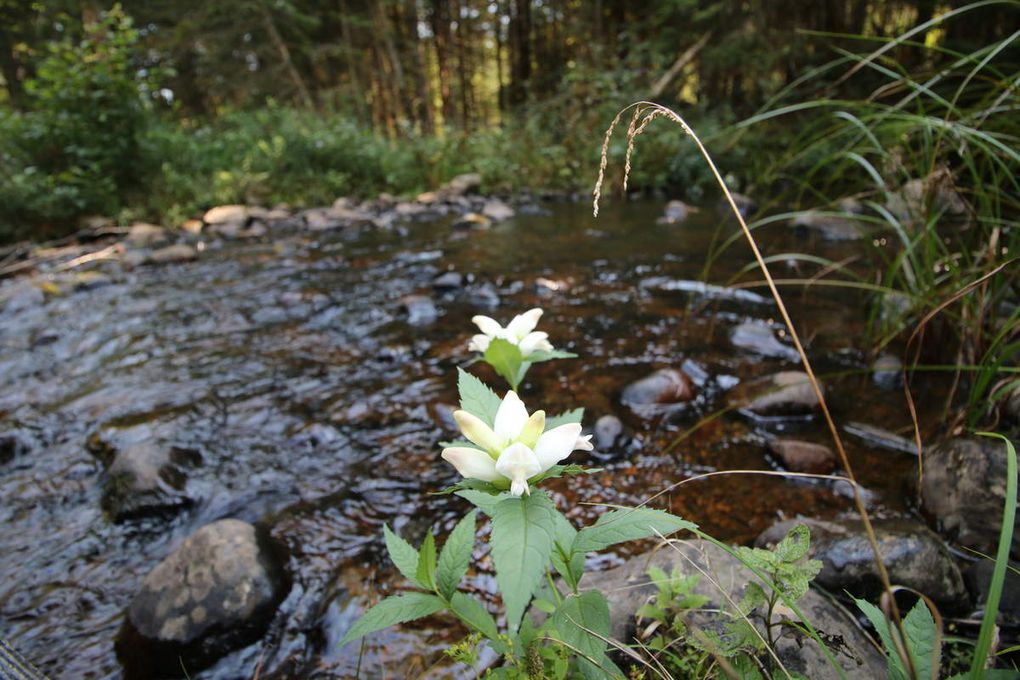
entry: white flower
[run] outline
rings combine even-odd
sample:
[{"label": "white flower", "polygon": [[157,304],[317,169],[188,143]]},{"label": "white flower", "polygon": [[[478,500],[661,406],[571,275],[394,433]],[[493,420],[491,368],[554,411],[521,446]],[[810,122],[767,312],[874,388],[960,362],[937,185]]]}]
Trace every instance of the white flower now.
[{"label": "white flower", "polygon": [[442,457],[453,465],[462,476],[489,482],[509,479],[511,495],[518,496],[530,493],[528,480],[549,470],[576,450],[591,450],[590,435],[580,437],[581,425],[576,423],[564,424],[545,432],[545,412],[540,410],[529,416],[525,406],[514,391],[508,391],[498,408],[492,429],[478,417],[464,410],[455,411],[454,416],[464,436],[477,447],[448,447],[443,450]]},{"label": "white flower", "polygon": [[476,324],[482,332],[473,336],[469,346],[470,350],[484,353],[493,339],[501,338],[517,346],[520,350],[522,356],[526,358],[535,351],[552,351],[553,347],[549,342],[547,333],[533,331],[544,311],[540,308],[534,308],[524,313],[516,316],[505,328],[492,318],[482,315],[477,315],[472,318],[472,322]]}]

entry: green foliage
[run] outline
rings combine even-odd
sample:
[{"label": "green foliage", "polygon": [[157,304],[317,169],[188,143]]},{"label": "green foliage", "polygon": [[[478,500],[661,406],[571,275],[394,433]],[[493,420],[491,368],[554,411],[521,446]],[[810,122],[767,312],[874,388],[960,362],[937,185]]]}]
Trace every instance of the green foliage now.
[{"label": "green foliage", "polygon": [[489,344],[483,356],[485,361],[510,385],[511,389],[516,390],[528,367],[530,362],[525,362],[518,346],[502,338],[494,338]]},{"label": "green foliage", "polygon": [[384,538],[390,558],[403,576],[421,587],[426,587],[423,583],[419,582],[417,574],[419,559],[418,551],[403,539],[389,529],[388,525],[384,525]]},{"label": "green foliage", "polygon": [[572,551],[582,554],[603,549],[619,543],[662,535],[667,536],[677,531],[697,529],[697,525],[663,511],[649,508],[634,508],[607,512],[598,518],[594,525],[581,529],[574,540]]},{"label": "green foliage", "polygon": [[593,680],[605,678],[623,677],[623,673],[606,657],[607,642],[610,630],[609,606],[605,597],[600,591],[589,591],[582,594],[572,594],[563,599],[551,619],[551,625],[560,639],[578,654],[578,664],[584,676]]},{"label": "green foliage", "polygon": [[492,517],[492,554],[495,567],[497,584],[503,597],[509,629],[513,632],[517,631],[526,608],[544,576],[552,554],[555,537],[553,533],[557,514],[554,504],[545,492],[535,489],[530,495],[502,500],[495,508]]},{"label": "green foliage", "polygon": [[546,418],[546,431],[565,424],[578,423],[582,423],[584,412],[584,408],[576,408],[561,414]]},{"label": "green foliage", "polygon": [[387,598],[371,608],[351,627],[339,643],[341,647],[364,636],[394,625],[422,618],[437,613],[445,607],[443,601],[435,595],[419,592],[408,592]]},{"label": "green foliage", "polygon": [[136,188],[143,169],[142,138],[148,122],[147,98],[154,88],[156,74],[142,70],[136,61],[135,48],[139,36],[130,19],[117,5],[102,14],[100,22],[86,26],[80,42],[69,37],[49,43],[47,51],[37,64],[34,76],[24,84],[29,111],[0,113],[0,173],[9,179],[0,184],[0,237],[23,235],[25,224],[67,222],[82,214],[95,213],[114,214],[120,207],[123,193]]},{"label": "green foliage", "polygon": [[475,537],[477,512],[473,511],[460,520],[447,539],[440,554],[437,573],[437,583],[439,591],[445,598],[449,599],[453,597],[455,591],[468,569]]},{"label": "green foliage", "polygon": [[494,428],[495,416],[501,403],[499,396],[478,379],[462,369],[458,368],[458,389],[461,408],[479,418],[489,426]]},{"label": "green foliage", "polygon": [[[890,680],[911,680],[911,678],[932,678],[933,669],[937,670],[940,665],[939,631],[931,614],[923,600],[919,600],[902,620],[902,632],[889,622],[881,610],[865,600],[855,598],[856,604],[875,629],[883,645],[887,659]],[[911,666],[914,672],[912,676],[902,657],[903,652],[909,654]]]}]

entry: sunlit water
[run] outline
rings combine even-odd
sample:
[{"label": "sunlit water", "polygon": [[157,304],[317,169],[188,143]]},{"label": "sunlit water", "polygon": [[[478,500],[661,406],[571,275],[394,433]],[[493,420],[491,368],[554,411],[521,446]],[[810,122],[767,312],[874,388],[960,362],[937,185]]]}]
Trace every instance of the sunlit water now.
[{"label": "sunlit water", "polygon": [[[635,437],[630,445],[570,459],[606,468],[601,474],[551,482],[558,503],[576,521],[589,521],[601,511],[588,503],[636,504],[695,474],[728,469],[769,470],[761,426],[730,412],[674,442],[703,418],[727,407],[730,385],[796,365],[732,347],[729,329],[745,319],[778,320],[765,288],[744,289],[756,295],[703,295],[695,292],[717,226],[730,236],[736,225],[705,209],[684,225],[656,225],[661,204],[610,205],[596,221],[584,205],[549,205],[550,215],[518,218],[487,231],[455,232],[445,223],[322,235],[282,230],[262,243],[211,245],[197,263],[115,272],[115,284],[52,299],[39,307],[3,317],[0,329],[0,429],[19,428],[35,439],[34,451],[0,468],[0,633],[54,678],[107,678],[121,675],[112,645],[125,608],[147,574],[182,539],[207,522],[230,516],[265,523],[289,551],[293,587],[263,639],[192,678],[209,678],[292,677],[352,677],[359,662],[358,645],[340,651],[335,643],[366,602],[402,586],[385,556],[381,530],[386,522],[417,543],[426,528],[447,531],[467,507],[459,497],[428,495],[456,480],[456,473],[439,459],[438,441],[450,438],[434,406],[455,403],[455,367],[467,364],[471,315],[484,312],[502,320],[535,305],[547,310],[541,324],[555,344],[581,356],[534,367],[521,391],[527,405],[553,413],[583,405],[587,427],[604,414],[618,414]],[[864,299],[850,291],[791,288],[787,299],[819,373],[845,375],[825,380],[835,417],[897,429],[909,424],[900,393],[879,392],[858,370],[867,366]],[[727,540],[746,543],[775,520],[800,514],[828,517],[851,512],[850,501],[827,485],[739,474],[698,480],[672,489],[654,500]],[[120,444],[151,436],[201,453],[201,465],[190,471],[187,493],[199,503],[171,518],[112,523],[99,508],[103,466],[86,448],[90,439]],[[373,636],[360,658],[362,677],[411,677],[438,661],[437,653],[464,633],[443,618]],[[618,402],[622,387],[660,367],[684,365],[704,379],[698,400],[646,419]],[[864,447],[848,437],[849,451],[861,483],[877,495],[877,515],[909,513],[902,485],[914,462],[906,455]],[[869,247],[804,240],[779,227],[763,239],[770,254],[805,250],[837,261]],[[434,297],[439,316],[434,324],[409,326],[398,300],[414,292]],[[738,241],[711,268],[710,281],[725,285],[751,260],[746,246]],[[494,586],[486,548],[479,545],[470,584],[488,597]],[[461,289],[433,292],[432,278],[453,269],[469,279]],[[774,265],[778,277],[805,277],[816,270],[782,261]],[[827,441],[820,423],[798,425],[798,437]],[[591,568],[611,567],[628,552],[593,558]],[[495,386],[499,380],[477,365],[472,370]]]}]

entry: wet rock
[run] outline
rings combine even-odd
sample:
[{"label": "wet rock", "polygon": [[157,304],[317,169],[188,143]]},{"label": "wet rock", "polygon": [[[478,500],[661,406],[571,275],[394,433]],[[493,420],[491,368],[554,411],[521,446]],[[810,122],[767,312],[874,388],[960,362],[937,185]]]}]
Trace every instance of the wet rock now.
[{"label": "wet rock", "polygon": [[1002,400],[1001,413],[1005,420],[1014,424],[1020,424],[1020,386],[1018,386]]},{"label": "wet rock", "polygon": [[759,416],[799,416],[808,415],[818,408],[819,403],[806,373],[798,371],[783,371],[748,386],[753,396],[743,409]]},{"label": "wet rock", "polygon": [[17,430],[6,431],[0,432],[0,465],[6,464],[19,457],[26,455],[31,451],[33,444],[31,438],[24,432]]},{"label": "wet rock", "polygon": [[128,609],[126,619],[116,642],[116,649],[128,679],[183,677],[205,668],[221,656],[258,638],[264,630],[288,587],[281,552],[264,530],[236,519],[224,519],[205,526],[195,532],[149,573]]},{"label": "wet rock", "polygon": [[[939,607],[949,612],[962,612],[967,608],[968,598],[962,575],[945,544],[929,529],[919,522],[905,519],[873,519],[872,524],[885,568],[892,583],[914,589],[931,597]],[[772,546],[797,524],[805,524],[811,531],[811,546],[808,557],[822,562],[822,569],[814,582],[833,592],[848,592],[855,596],[873,599],[880,595],[882,588],[870,543],[860,520],[854,519],[827,521],[808,519],[789,520],[775,524],[759,535],[756,544],[760,546]]]},{"label": "wet rock", "polygon": [[440,191],[447,196],[461,196],[475,191],[480,187],[482,180],[481,175],[477,173],[467,173],[456,176],[443,186]]},{"label": "wet rock", "polygon": [[[924,473],[921,485],[922,508],[935,522],[939,530],[951,540],[969,548],[989,554],[994,554],[998,543],[1006,492],[1006,449],[1004,443],[996,439],[980,437],[959,437],[945,440],[926,450],[924,454]],[[1014,559],[1020,558],[1020,531],[1014,531],[1011,550]]]},{"label": "wet rock", "polygon": [[624,437],[624,427],[622,421],[617,417],[613,415],[603,415],[596,422],[594,426],[594,443],[596,449],[604,452],[612,450],[618,443],[621,443]]},{"label": "wet rock", "polygon": [[235,225],[239,228],[247,223],[250,217],[248,207],[243,205],[225,205],[215,207],[209,210],[204,214],[202,219],[205,224],[210,226]]},{"label": "wet rock", "polygon": [[676,224],[685,221],[695,209],[682,201],[678,200],[673,200],[668,202],[665,207],[663,215],[657,219],[657,223],[664,224]]},{"label": "wet rock", "polygon": [[126,238],[126,242],[131,246],[145,248],[163,243],[168,240],[166,230],[157,225],[146,223],[134,223],[129,229]]},{"label": "wet rock", "polygon": [[485,283],[480,285],[472,286],[466,291],[466,299],[471,305],[488,309],[494,309],[500,305],[501,301],[497,289],[490,283]]},{"label": "wet rock", "polygon": [[752,351],[763,356],[781,358],[791,361],[799,361],[799,356],[795,349],[780,342],[775,336],[771,328],[762,323],[754,322],[745,322],[733,328],[730,335],[731,342],[735,347]]},{"label": "wet rock", "polygon": [[[831,487],[833,493],[838,496],[855,502],[854,484],[847,479],[833,481]],[[876,493],[857,484],[858,492],[866,509],[872,508],[878,502],[878,497]]]},{"label": "wet rock", "polygon": [[669,404],[689,401],[695,398],[697,392],[694,383],[688,375],[680,370],[668,368],[659,370],[646,377],[627,385],[622,392],[621,401],[627,406],[643,406],[659,404]]},{"label": "wet rock", "polygon": [[917,449],[913,441],[883,428],[859,422],[849,422],[844,425],[844,431],[861,439],[869,445],[899,452],[916,455]]},{"label": "wet rock", "polygon": [[123,252],[119,257],[120,262],[126,269],[133,269],[140,266],[148,262],[149,251],[130,249]]},{"label": "wet rock", "polygon": [[569,290],[571,286],[569,282],[561,279],[551,279],[543,277],[537,277],[534,282],[535,292],[541,296],[548,297]]},{"label": "wet rock", "polygon": [[504,221],[515,217],[515,211],[507,204],[499,199],[491,199],[486,201],[482,210],[482,214],[495,222]]},{"label": "wet rock", "polygon": [[198,252],[193,246],[186,244],[176,244],[152,251],[148,257],[148,261],[157,264],[177,263],[195,260],[198,256]]},{"label": "wet rock", "polygon": [[[708,598],[709,602],[694,614],[697,626],[703,630],[718,630],[729,617],[718,612],[732,610],[731,602],[740,601],[746,584],[757,579],[737,559],[720,548],[703,541],[693,540],[672,543],[668,548],[631,558],[621,566],[602,572],[585,574],[581,584],[581,590],[598,589],[605,593],[610,604],[611,638],[626,643],[631,642],[638,631],[635,615],[640,605],[653,601],[658,589],[646,572],[651,564],[670,574],[675,569],[685,576],[696,576],[703,572],[711,574],[712,580],[702,576],[691,592]],[[798,603],[798,607],[813,626],[831,640],[840,640],[844,644],[830,651],[846,677],[855,680],[872,680],[886,675],[886,661],[856,624],[844,611],[816,592],[810,590]],[[813,680],[834,680],[840,676],[829,664],[822,649],[810,638],[796,633],[792,627],[786,627],[777,644],[777,652],[787,670]],[[750,619],[762,630],[764,613],[760,611]]]},{"label": "wet rock", "polygon": [[453,271],[449,271],[439,275],[433,279],[432,284],[433,288],[440,291],[457,289],[463,286],[463,277],[459,272]]},{"label": "wet rock", "polygon": [[400,202],[392,209],[397,219],[410,220],[422,220],[435,219],[439,214],[426,205],[413,202]]},{"label": "wet rock", "polygon": [[375,219],[372,214],[357,207],[348,199],[338,199],[327,212],[329,216],[337,220],[344,226],[352,227],[371,226],[375,225]]},{"label": "wet rock", "polygon": [[194,451],[172,447],[154,440],[145,440],[127,446],[115,453],[111,464],[106,472],[101,501],[103,509],[117,522],[140,517],[172,514],[193,504],[194,500],[188,496],[185,490],[187,480],[186,473],[188,468],[200,463],[200,455]]},{"label": "wet rock", "polygon": [[[999,625],[1016,626],[1020,625],[1020,575],[1011,569],[1007,569],[1005,573],[1005,579],[1000,598],[997,620]],[[965,574],[965,580],[976,609],[983,612],[987,603],[994,567],[994,561],[982,559],[970,565]]]},{"label": "wet rock", "polygon": [[265,219],[270,222],[277,222],[289,220],[292,216],[292,214],[289,208],[281,205],[282,206],[276,206],[267,212]]},{"label": "wet rock", "polygon": [[[966,608],[968,599],[961,574],[952,556],[939,537],[920,522],[904,519],[874,519],[872,523],[884,563],[892,583],[914,589],[930,597],[945,611],[960,612]],[[846,591],[855,596],[873,599],[880,595],[882,588],[872,549],[861,522],[857,519],[826,521],[808,519],[779,522],[761,534],[755,544],[772,547],[796,524],[805,524],[811,531],[810,558],[821,560],[824,566],[814,582],[835,593]]]},{"label": "wet rock", "polygon": [[784,468],[790,471],[813,474],[829,474],[836,468],[837,462],[836,456],[828,446],[811,442],[784,438],[771,440],[768,445],[769,450],[780,460]]},{"label": "wet rock", "polygon": [[969,208],[967,201],[960,193],[953,182],[952,173],[946,168],[939,168],[924,178],[913,179],[905,182],[899,190],[891,194],[887,202],[887,208],[901,223],[912,224],[923,223],[930,213],[942,213],[946,215],[962,215],[968,212]]},{"label": "wet rock", "polygon": [[888,354],[883,354],[876,359],[872,365],[872,381],[879,387],[886,390],[892,390],[902,387],[902,363],[899,358],[894,355]]},{"label": "wet rock", "polygon": [[205,224],[201,220],[195,219],[190,219],[185,221],[180,225],[180,229],[185,232],[194,236],[200,234]]},{"label": "wet rock", "polygon": [[408,295],[401,298],[400,303],[401,308],[407,316],[407,322],[413,326],[421,326],[433,323],[438,317],[438,312],[434,302],[430,297],[423,295]]},{"label": "wet rock", "polygon": [[320,208],[303,211],[301,215],[307,228],[314,231],[323,231],[340,228],[346,225],[340,217],[335,217],[329,209]]},{"label": "wet rock", "polygon": [[487,229],[492,225],[492,220],[485,215],[473,212],[470,212],[461,216],[451,224],[451,228],[459,230],[478,229]]}]

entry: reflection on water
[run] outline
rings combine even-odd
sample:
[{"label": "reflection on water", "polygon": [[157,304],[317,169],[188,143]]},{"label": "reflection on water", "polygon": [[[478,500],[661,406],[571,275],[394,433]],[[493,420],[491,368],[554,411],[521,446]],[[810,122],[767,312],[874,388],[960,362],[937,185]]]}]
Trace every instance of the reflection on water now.
[{"label": "reflection on water", "polygon": [[[283,231],[261,244],[210,244],[198,263],[113,273],[113,283],[4,316],[0,328],[0,431],[17,431],[32,451],[0,466],[0,617],[3,635],[55,678],[119,677],[112,643],[125,607],[148,572],[180,540],[211,520],[228,517],[264,522],[289,549],[294,585],[265,638],[193,678],[263,677],[350,677],[359,663],[359,649],[337,650],[334,643],[368,600],[401,586],[385,556],[380,532],[384,522],[416,540],[430,526],[448,530],[465,509],[460,498],[426,495],[454,481],[454,469],[439,462],[437,442],[448,437],[441,405],[456,403],[453,367],[466,363],[471,316],[482,311],[504,320],[533,305],[546,308],[542,325],[555,344],[582,357],[535,366],[521,392],[528,405],[554,413],[579,405],[587,408],[586,427],[607,413],[621,417],[628,435],[619,446],[570,459],[604,466],[604,473],[550,483],[567,515],[586,522],[599,513],[596,503],[636,504],[699,472],[732,469],[770,469],[759,427],[732,413],[708,421],[664,455],[663,451],[701,419],[726,407],[731,385],[794,365],[732,346],[729,329],[752,318],[775,325],[775,310],[760,287],[739,292],[698,284],[719,217],[705,210],[683,225],[656,225],[661,204],[610,205],[596,222],[586,206],[552,205],[547,216],[519,218],[487,231],[455,232],[444,223],[328,235]],[[855,371],[869,364],[862,343],[864,301],[843,289],[792,289],[788,301],[820,374],[847,374],[827,381],[835,417],[896,429],[908,422],[898,393],[881,392]],[[850,502],[827,486],[743,474],[697,480],[668,491],[655,500],[728,540],[748,541],[778,517],[848,513]],[[187,471],[183,492],[194,504],[179,513],[113,524],[101,511],[102,465],[92,450],[154,439],[198,454],[200,463]],[[404,677],[409,669],[424,670],[460,631],[441,620],[381,633],[362,650],[362,677]],[[702,388],[696,401],[643,418],[620,405],[621,388],[656,369],[685,363]],[[847,442],[861,482],[876,494],[878,515],[906,512],[900,480],[913,463],[909,456]],[[806,250],[836,260],[857,246],[803,241],[780,229],[765,240],[769,254]],[[711,282],[726,285],[751,259],[740,242],[713,264]],[[410,326],[400,304],[409,293],[431,296],[438,312],[435,322]],[[492,591],[491,564],[480,544],[471,583],[483,594]],[[434,291],[433,278],[450,269],[465,276],[462,286]],[[800,437],[826,441],[820,424],[796,425]],[[777,275],[793,277],[810,274],[780,260]],[[595,557],[595,566],[611,566],[622,554]]]}]

